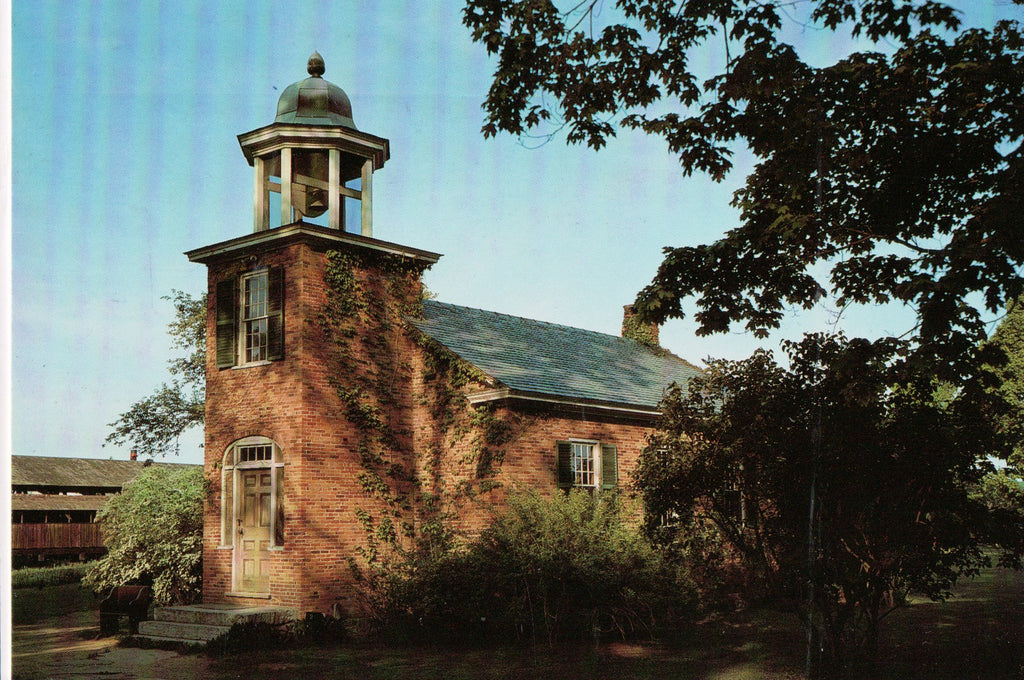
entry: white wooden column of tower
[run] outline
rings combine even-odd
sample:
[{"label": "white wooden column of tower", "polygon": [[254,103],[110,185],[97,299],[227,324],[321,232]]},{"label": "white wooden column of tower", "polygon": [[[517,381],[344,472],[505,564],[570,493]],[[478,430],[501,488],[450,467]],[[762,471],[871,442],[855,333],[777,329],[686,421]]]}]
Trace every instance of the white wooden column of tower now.
[{"label": "white wooden column of tower", "polygon": [[[280,96],[275,123],[237,136],[242,150],[254,170],[254,231],[261,231],[327,213],[327,227],[339,230],[345,230],[345,198],[360,201],[360,234],[372,238],[372,173],[383,166],[389,157],[389,140],[358,131],[352,120],[351,104],[344,90],[321,78],[325,70],[323,59],[315,51],[306,66],[310,77],[289,86]],[[280,224],[271,224],[270,193],[280,193]],[[349,185],[358,179],[358,188]]]}]

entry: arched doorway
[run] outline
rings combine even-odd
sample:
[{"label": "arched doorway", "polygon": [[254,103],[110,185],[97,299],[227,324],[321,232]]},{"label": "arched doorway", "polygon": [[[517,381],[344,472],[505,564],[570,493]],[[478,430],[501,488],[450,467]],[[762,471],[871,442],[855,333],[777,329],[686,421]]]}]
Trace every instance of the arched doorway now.
[{"label": "arched doorway", "polygon": [[283,482],[284,464],[281,449],[273,440],[260,436],[251,436],[236,441],[227,448],[223,457],[222,480],[221,527],[222,547],[232,547],[232,592],[249,595],[270,593],[270,566],[273,552],[284,549],[284,507]]}]

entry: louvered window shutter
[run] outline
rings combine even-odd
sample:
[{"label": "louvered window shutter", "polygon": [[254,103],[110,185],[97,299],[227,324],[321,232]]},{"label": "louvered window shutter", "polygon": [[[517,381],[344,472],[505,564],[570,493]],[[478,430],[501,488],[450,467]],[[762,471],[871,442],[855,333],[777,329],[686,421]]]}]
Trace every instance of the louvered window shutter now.
[{"label": "louvered window shutter", "polygon": [[220,546],[233,546],[234,534],[233,518],[234,508],[234,447],[231,447],[224,457],[221,475],[221,535]]},{"label": "louvered window shutter", "polygon": [[602,489],[607,490],[616,488],[618,482],[617,459],[617,447],[613,445],[601,445],[602,464],[601,473],[601,483]]},{"label": "louvered window shutter", "polygon": [[556,443],[557,457],[557,480],[559,488],[567,489],[572,487],[575,481],[572,466],[572,445],[568,442],[560,441]]},{"label": "louvered window shutter", "polygon": [[227,368],[235,365],[237,358],[237,322],[238,304],[237,281],[234,277],[217,282],[216,290],[216,368]]},{"label": "louvered window shutter", "polygon": [[282,267],[272,267],[268,273],[268,349],[267,356],[268,360],[279,360],[284,358],[284,280]]}]

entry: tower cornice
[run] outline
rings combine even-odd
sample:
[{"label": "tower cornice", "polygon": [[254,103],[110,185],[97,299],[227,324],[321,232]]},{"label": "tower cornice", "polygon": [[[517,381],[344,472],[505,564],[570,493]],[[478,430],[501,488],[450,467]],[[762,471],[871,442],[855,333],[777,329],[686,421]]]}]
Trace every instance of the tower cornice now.
[{"label": "tower cornice", "polygon": [[237,257],[264,250],[272,246],[282,246],[304,241],[328,247],[349,246],[368,249],[418,260],[429,266],[437,262],[441,255],[436,253],[352,233],[344,232],[299,221],[288,225],[246,235],[184,252],[190,261],[205,264],[222,258]]},{"label": "tower cornice", "polygon": [[281,123],[273,123],[266,126],[238,135],[238,140],[246,159],[251,167],[254,163],[254,158],[277,152],[284,148],[308,148],[312,149],[335,148],[347,153],[373,160],[374,170],[380,169],[390,157],[389,140],[378,136],[348,128],[333,126],[316,126]]}]

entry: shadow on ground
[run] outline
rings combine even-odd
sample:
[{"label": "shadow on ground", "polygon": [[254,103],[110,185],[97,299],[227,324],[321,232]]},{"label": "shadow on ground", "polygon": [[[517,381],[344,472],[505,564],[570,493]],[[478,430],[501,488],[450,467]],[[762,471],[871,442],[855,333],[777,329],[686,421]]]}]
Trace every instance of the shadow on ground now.
[{"label": "shadow on ground", "polygon": [[[765,611],[745,611],[694,625],[663,642],[591,644],[473,649],[410,648],[355,645],[278,650],[264,649],[256,639],[251,651],[217,658],[157,649],[118,647],[116,638],[98,638],[98,614],[94,600],[75,586],[60,586],[34,591],[15,591],[12,660],[15,680],[88,678],[184,680],[194,678],[261,680],[307,678],[482,680],[495,679],[537,680],[698,678],[716,680],[803,678],[804,634],[794,615]],[[886,680],[983,679],[1024,680],[1024,574],[994,568],[957,587],[958,598],[942,603],[919,601],[886,619],[878,656],[871,665],[846,673],[850,678]]]}]

